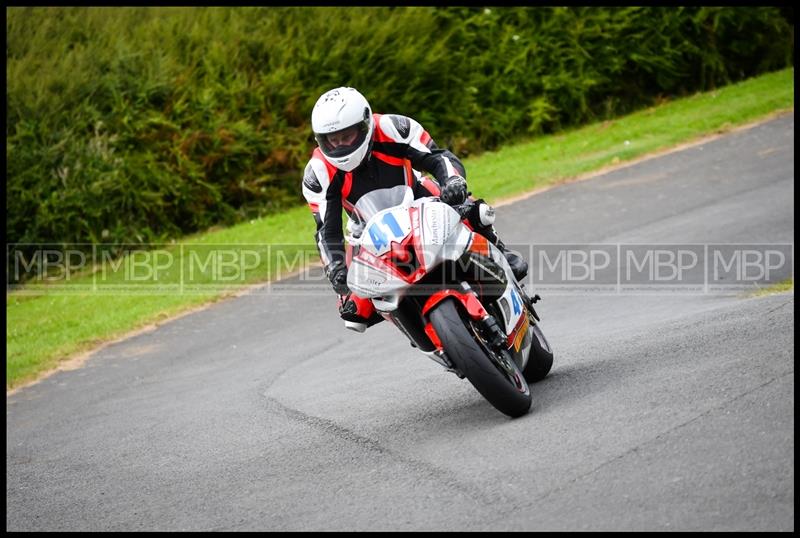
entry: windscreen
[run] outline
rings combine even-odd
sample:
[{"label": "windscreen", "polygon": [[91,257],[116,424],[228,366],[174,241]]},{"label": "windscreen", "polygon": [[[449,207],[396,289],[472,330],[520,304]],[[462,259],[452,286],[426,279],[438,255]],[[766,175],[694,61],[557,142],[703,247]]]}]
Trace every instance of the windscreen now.
[{"label": "windscreen", "polygon": [[410,187],[403,185],[399,185],[394,187],[374,190],[362,196],[355,205],[355,213],[354,218],[362,224],[364,224],[373,216],[384,209],[397,206],[402,205],[407,198],[409,203],[413,198],[413,192]]}]

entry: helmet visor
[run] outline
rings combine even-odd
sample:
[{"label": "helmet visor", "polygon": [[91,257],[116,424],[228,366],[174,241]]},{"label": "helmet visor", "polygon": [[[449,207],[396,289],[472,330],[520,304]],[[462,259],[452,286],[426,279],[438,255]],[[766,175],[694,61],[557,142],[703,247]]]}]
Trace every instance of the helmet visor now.
[{"label": "helmet visor", "polygon": [[333,158],[340,158],[346,156],[360,148],[366,138],[369,128],[369,122],[363,121],[341,130],[335,132],[323,134],[315,133],[315,138],[322,152],[327,156]]}]

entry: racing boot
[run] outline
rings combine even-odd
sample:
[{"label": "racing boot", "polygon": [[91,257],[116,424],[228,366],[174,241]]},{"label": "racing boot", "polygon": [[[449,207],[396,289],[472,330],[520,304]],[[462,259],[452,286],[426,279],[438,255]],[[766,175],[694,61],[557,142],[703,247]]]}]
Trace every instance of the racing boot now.
[{"label": "racing boot", "polygon": [[374,306],[370,300],[359,297],[352,293],[349,294],[339,297],[339,309],[340,317],[344,320],[346,328],[362,333],[369,327],[385,319],[375,311]]},{"label": "racing boot", "polygon": [[[507,250],[503,242],[498,239],[496,233],[494,235],[497,241],[493,243],[504,255],[509,264],[514,275],[518,282],[522,282],[522,281],[528,273],[528,263],[520,256],[515,252]],[[491,240],[489,237],[486,238]]]}]

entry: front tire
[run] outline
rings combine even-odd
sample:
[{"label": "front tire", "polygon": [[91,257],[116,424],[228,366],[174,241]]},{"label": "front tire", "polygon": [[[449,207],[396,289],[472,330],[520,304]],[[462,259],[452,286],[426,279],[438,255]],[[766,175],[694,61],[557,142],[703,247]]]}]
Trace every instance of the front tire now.
[{"label": "front tire", "polygon": [[[429,314],[429,318],[442,344],[444,350],[457,369],[461,371],[484,398],[500,411],[511,417],[518,417],[527,413],[531,405],[531,397],[530,390],[524,376],[512,358],[505,352],[499,355],[489,348],[455,299],[446,299],[439,303]],[[490,353],[495,359],[490,358]]]}]

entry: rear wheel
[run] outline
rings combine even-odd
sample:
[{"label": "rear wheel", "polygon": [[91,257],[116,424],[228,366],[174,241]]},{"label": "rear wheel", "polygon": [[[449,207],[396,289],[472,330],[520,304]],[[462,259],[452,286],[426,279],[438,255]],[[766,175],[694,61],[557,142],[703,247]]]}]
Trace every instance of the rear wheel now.
[{"label": "rear wheel", "polygon": [[538,324],[532,324],[531,346],[527,363],[523,372],[525,379],[530,383],[542,380],[546,377],[552,367],[553,359],[553,353],[549,343],[542,332]]},{"label": "rear wheel", "polygon": [[454,299],[446,299],[438,304],[429,314],[429,318],[442,344],[444,350],[457,369],[461,371],[475,388],[496,408],[505,414],[514,417],[522,416],[528,412],[531,404],[531,394],[524,376],[508,353],[494,351],[487,343],[478,324],[468,317]]}]

